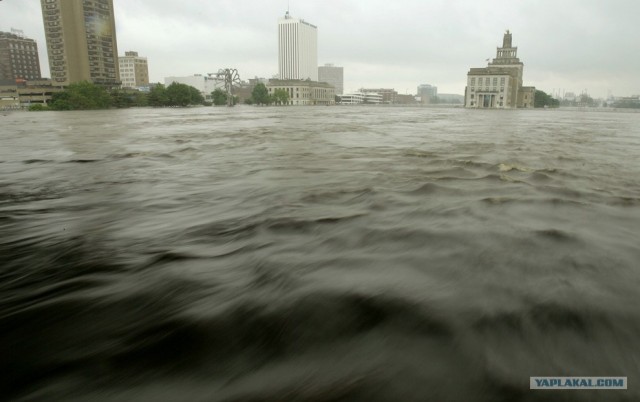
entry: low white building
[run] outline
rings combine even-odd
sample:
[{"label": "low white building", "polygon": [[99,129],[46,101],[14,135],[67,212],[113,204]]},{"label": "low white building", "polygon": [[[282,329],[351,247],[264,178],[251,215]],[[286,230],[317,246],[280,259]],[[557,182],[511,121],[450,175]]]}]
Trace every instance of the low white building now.
[{"label": "low white building", "polygon": [[373,93],[355,92],[353,93],[345,94],[341,96],[340,104],[348,105],[359,104],[379,104],[383,103],[383,94]]},{"label": "low white building", "polygon": [[180,77],[165,77],[165,85],[167,86],[175,82],[176,83],[185,84],[193,87],[199,90],[205,99],[206,100],[211,100],[212,98],[211,93],[216,89],[220,89],[224,90],[224,83],[221,81],[208,76],[204,76],[200,74],[196,74],[192,76]]},{"label": "low white building", "polygon": [[340,97],[340,104],[349,105],[357,104],[361,104],[364,103],[365,94],[358,92],[354,93],[344,94]]}]

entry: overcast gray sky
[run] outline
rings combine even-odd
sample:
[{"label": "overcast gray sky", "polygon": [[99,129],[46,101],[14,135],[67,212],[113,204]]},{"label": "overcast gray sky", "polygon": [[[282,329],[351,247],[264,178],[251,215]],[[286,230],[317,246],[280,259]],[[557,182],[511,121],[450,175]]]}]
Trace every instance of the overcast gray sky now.
[{"label": "overcast gray sky", "polygon": [[[417,85],[425,83],[436,85],[440,93],[463,93],[468,68],[486,66],[486,59],[494,57],[505,30],[510,29],[521,60],[525,63],[524,84],[534,86],[547,92],[587,92],[595,96],[640,94],[640,0],[308,0],[290,0],[290,13],[318,26],[319,64],[332,63],[345,68],[345,89],[349,91],[362,87],[393,87],[400,93],[415,93]],[[149,58],[151,81],[163,83],[164,77],[213,72],[224,67],[237,67],[243,79],[259,76],[268,78],[277,73],[277,21],[287,9],[287,0],[114,0],[119,54],[132,49]],[[38,41],[43,75],[49,75],[40,0],[1,0],[0,5],[0,30],[21,29],[26,35]]]}]

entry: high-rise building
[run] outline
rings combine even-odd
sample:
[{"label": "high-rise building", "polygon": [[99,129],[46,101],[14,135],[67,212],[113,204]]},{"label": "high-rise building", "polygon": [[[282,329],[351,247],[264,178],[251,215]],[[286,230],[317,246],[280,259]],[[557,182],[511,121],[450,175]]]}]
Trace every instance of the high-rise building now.
[{"label": "high-rise building", "polygon": [[37,44],[33,39],[26,38],[21,31],[12,29],[12,33],[4,32],[0,32],[0,80],[6,80],[15,81],[16,79],[33,80],[37,80],[41,79],[41,72],[40,68]]},{"label": "high-rise building", "polygon": [[420,84],[417,89],[417,94],[421,99],[421,103],[426,104],[431,104],[437,102],[437,87],[429,84]]},{"label": "high-rise building", "polygon": [[149,85],[149,78],[147,58],[145,57],[140,57],[137,52],[131,51],[127,51],[124,56],[118,56],[120,78],[122,82],[122,87],[127,88],[134,88],[145,87]]},{"label": "high-rise building", "polygon": [[279,69],[279,79],[309,80],[318,81],[317,48],[317,27],[301,19],[292,18],[287,11],[284,17],[279,20],[278,29]]},{"label": "high-rise building", "polygon": [[530,108],[534,106],[535,87],[523,87],[523,64],[517,56],[517,47],[512,46],[512,34],[507,30],[503,38],[503,46],[497,48],[497,56],[484,68],[471,68],[467,75],[467,86],[465,90],[465,107],[476,108]]},{"label": "high-rise building", "polygon": [[85,80],[98,84],[110,86],[119,85],[118,57],[113,0],[41,0],[51,75],[54,85],[64,85]]},{"label": "high-rise building", "polygon": [[332,64],[326,64],[323,66],[318,67],[318,81],[327,83],[333,86],[337,95],[343,95],[344,79],[344,74],[343,67],[337,67]]}]

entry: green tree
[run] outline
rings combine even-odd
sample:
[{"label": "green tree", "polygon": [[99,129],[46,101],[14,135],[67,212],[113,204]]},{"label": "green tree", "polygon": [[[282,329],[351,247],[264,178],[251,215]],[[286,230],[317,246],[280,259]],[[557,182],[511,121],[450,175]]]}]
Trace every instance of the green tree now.
[{"label": "green tree", "polygon": [[200,105],[204,104],[205,100],[202,94],[199,90],[192,86],[188,86],[188,88],[190,93],[191,101],[190,99],[190,104],[195,105]]},{"label": "green tree", "polygon": [[166,87],[167,105],[170,106],[176,106],[185,107],[191,104],[191,92],[188,85],[174,82]]},{"label": "green tree", "polygon": [[227,93],[222,90],[218,88],[211,93],[214,105],[218,106],[222,105],[226,105],[227,101]]},{"label": "green tree", "polygon": [[263,83],[258,83],[254,88],[252,92],[252,97],[253,101],[257,104],[262,105],[262,104],[267,105],[271,103],[271,98],[266,87]]},{"label": "green tree", "polygon": [[102,87],[86,81],[71,84],[64,90],[53,95],[50,107],[55,110],[81,110],[104,109],[109,108],[112,102],[110,94]]},{"label": "green tree", "polygon": [[277,104],[283,105],[287,105],[289,100],[289,93],[287,90],[281,89],[277,89],[274,91],[273,98],[274,102]]},{"label": "green tree", "polygon": [[548,107],[559,107],[559,100],[555,99],[543,91],[539,90],[535,90],[534,105],[535,108]]},{"label": "green tree", "polygon": [[134,94],[130,92],[128,93],[124,91],[119,89],[115,89],[110,93],[112,100],[112,105],[117,108],[128,108],[135,105],[134,98]]},{"label": "green tree", "polygon": [[168,105],[168,97],[166,93],[166,87],[159,83],[154,85],[150,91],[147,97],[148,103],[149,106],[160,107]]},{"label": "green tree", "polygon": [[143,92],[139,91],[135,93],[134,98],[134,105],[138,107],[141,107],[148,106],[148,94]]},{"label": "green tree", "polygon": [[636,98],[628,98],[619,100],[614,103],[613,104],[614,107],[619,108],[623,108],[640,109],[640,99]]},{"label": "green tree", "polygon": [[35,103],[37,104],[31,104],[28,109],[30,111],[44,111],[49,110],[48,106],[40,103]]}]

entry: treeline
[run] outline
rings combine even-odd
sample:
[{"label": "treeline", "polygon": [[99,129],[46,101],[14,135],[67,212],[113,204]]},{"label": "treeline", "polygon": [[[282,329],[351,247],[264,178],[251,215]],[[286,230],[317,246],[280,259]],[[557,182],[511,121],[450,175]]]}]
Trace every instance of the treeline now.
[{"label": "treeline", "polygon": [[[262,83],[258,83],[253,89],[250,97],[244,100],[244,104],[268,105],[272,104],[281,105],[287,105],[290,99],[289,92],[283,89],[276,89],[272,95],[270,95],[266,86]],[[212,94],[212,100],[214,105],[226,105],[228,102],[228,94],[220,89],[216,89]],[[238,97],[234,97],[232,104],[238,104]]]},{"label": "treeline", "polygon": [[619,100],[613,103],[611,106],[617,108],[625,108],[636,109],[640,109],[640,99],[636,98],[634,99],[625,99]]},{"label": "treeline", "polygon": [[145,106],[164,107],[185,107],[191,105],[212,105],[207,103],[201,93],[195,88],[186,84],[174,83],[168,86],[157,84],[147,93],[134,90],[116,89],[109,90],[104,87],[86,81],[71,84],[62,91],[53,94],[51,100],[48,105],[37,104],[31,106],[29,110],[91,110],[115,108],[124,108]]},{"label": "treeline", "polygon": [[[211,93],[212,102],[208,102],[196,88],[185,84],[173,83],[167,86],[160,84],[154,85],[148,93],[125,89],[110,89],[85,81],[71,84],[62,91],[53,94],[52,98],[48,105],[38,104],[31,105],[29,110],[90,110],[152,106],[153,107],[186,107],[192,105],[226,105],[228,101],[228,94],[219,88]],[[287,105],[289,101],[289,94],[286,90],[280,89],[275,90],[273,95],[269,94],[268,90],[262,82],[254,87],[250,98],[244,100],[246,104],[268,105],[273,104]],[[234,95],[232,104],[237,104],[239,99]]]},{"label": "treeline", "polygon": [[268,105],[272,104],[281,105],[287,105],[290,99],[289,92],[283,89],[276,89],[272,95],[270,95],[266,86],[262,83],[258,83],[253,89],[252,92],[251,97],[245,100],[246,105],[247,104]]}]

